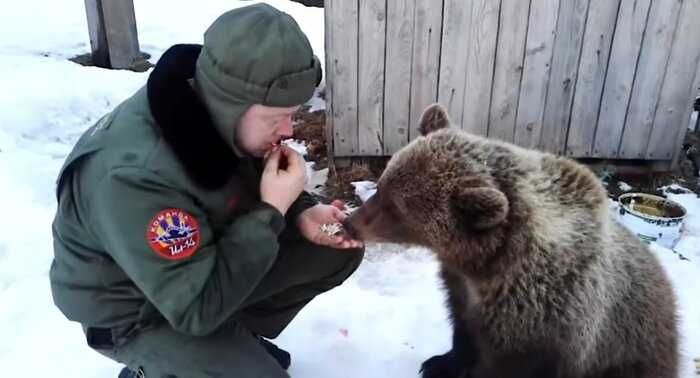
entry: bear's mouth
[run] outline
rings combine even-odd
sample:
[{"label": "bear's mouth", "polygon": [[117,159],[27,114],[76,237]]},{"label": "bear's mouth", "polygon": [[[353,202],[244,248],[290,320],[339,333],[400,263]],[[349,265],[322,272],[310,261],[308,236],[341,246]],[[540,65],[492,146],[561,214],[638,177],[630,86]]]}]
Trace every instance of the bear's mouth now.
[{"label": "bear's mouth", "polygon": [[352,225],[349,216],[342,224],[345,233],[353,239],[362,240],[361,237],[358,232]]}]

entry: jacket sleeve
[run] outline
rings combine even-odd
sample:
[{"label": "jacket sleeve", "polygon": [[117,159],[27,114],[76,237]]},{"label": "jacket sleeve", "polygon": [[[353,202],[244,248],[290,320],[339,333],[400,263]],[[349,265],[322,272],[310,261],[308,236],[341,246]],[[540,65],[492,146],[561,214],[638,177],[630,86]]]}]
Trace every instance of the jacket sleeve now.
[{"label": "jacket sleeve", "polygon": [[319,203],[313,195],[303,190],[302,192],[295,202],[291,205],[285,216],[286,222],[288,226],[284,233],[284,239],[301,239],[302,236],[296,224],[297,219],[302,212],[307,209],[314,206]]},{"label": "jacket sleeve", "polygon": [[318,204],[318,201],[309,193],[303,190],[302,192],[295,202],[292,204],[287,212],[286,217],[290,224],[295,223],[297,217],[305,210]]},{"label": "jacket sleeve", "polygon": [[[205,214],[191,197],[166,184],[154,173],[142,168],[122,167],[109,171],[92,194],[89,214],[92,233],[130,278],[176,330],[193,335],[205,335],[214,331],[223,322],[234,314],[238,307],[257,285],[275,261],[279,247],[278,236],[284,228],[284,216],[270,205],[260,203],[248,213],[239,217],[218,236],[213,235]],[[168,259],[155,251],[147,233],[156,215],[167,209],[181,210],[198,223],[199,240],[193,254],[186,258]]]}]

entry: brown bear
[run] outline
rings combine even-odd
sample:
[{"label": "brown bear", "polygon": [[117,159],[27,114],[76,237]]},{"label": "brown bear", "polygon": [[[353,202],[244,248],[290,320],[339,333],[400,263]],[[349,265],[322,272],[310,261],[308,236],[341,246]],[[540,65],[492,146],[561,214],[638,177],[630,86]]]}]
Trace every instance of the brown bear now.
[{"label": "brown bear", "polygon": [[453,348],[448,353],[428,359],[422,364],[423,377],[572,377],[622,377],[649,378],[678,377],[678,339],[676,297],[662,267],[646,246],[614,220],[609,212],[606,191],[592,171],[572,160],[447,128],[450,122],[444,108],[436,104],[425,109],[419,127],[423,135],[393,155],[377,184],[377,193],[349,217],[344,227],[366,241],[381,241],[422,245],[434,251],[440,263],[453,325]]}]

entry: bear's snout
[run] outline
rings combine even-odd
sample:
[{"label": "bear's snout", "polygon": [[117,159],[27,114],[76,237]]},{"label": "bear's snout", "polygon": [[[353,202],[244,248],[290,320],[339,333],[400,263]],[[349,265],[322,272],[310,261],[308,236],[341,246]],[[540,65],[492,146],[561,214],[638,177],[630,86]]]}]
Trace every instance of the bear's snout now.
[{"label": "bear's snout", "polygon": [[353,225],[351,221],[352,217],[347,217],[342,223],[344,230],[351,238],[361,240],[359,234],[356,229]]}]

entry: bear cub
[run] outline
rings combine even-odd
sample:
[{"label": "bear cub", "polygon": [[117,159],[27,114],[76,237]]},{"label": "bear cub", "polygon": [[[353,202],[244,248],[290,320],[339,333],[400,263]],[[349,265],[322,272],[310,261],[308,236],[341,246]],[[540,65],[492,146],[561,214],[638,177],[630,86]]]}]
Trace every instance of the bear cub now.
[{"label": "bear cub", "polygon": [[532,377],[591,378],[595,377],[676,378],[678,369],[678,334],[675,295],[663,269],[647,247],[611,217],[605,188],[591,170],[569,159],[482,137],[451,128],[446,110],[436,103],[424,110],[419,127],[422,135],[393,155],[377,184],[377,193],[347,219],[346,229],[363,240],[421,245],[433,251],[439,260],[453,327],[453,347],[447,354],[432,357],[422,364],[423,378],[471,377],[475,378]]}]

